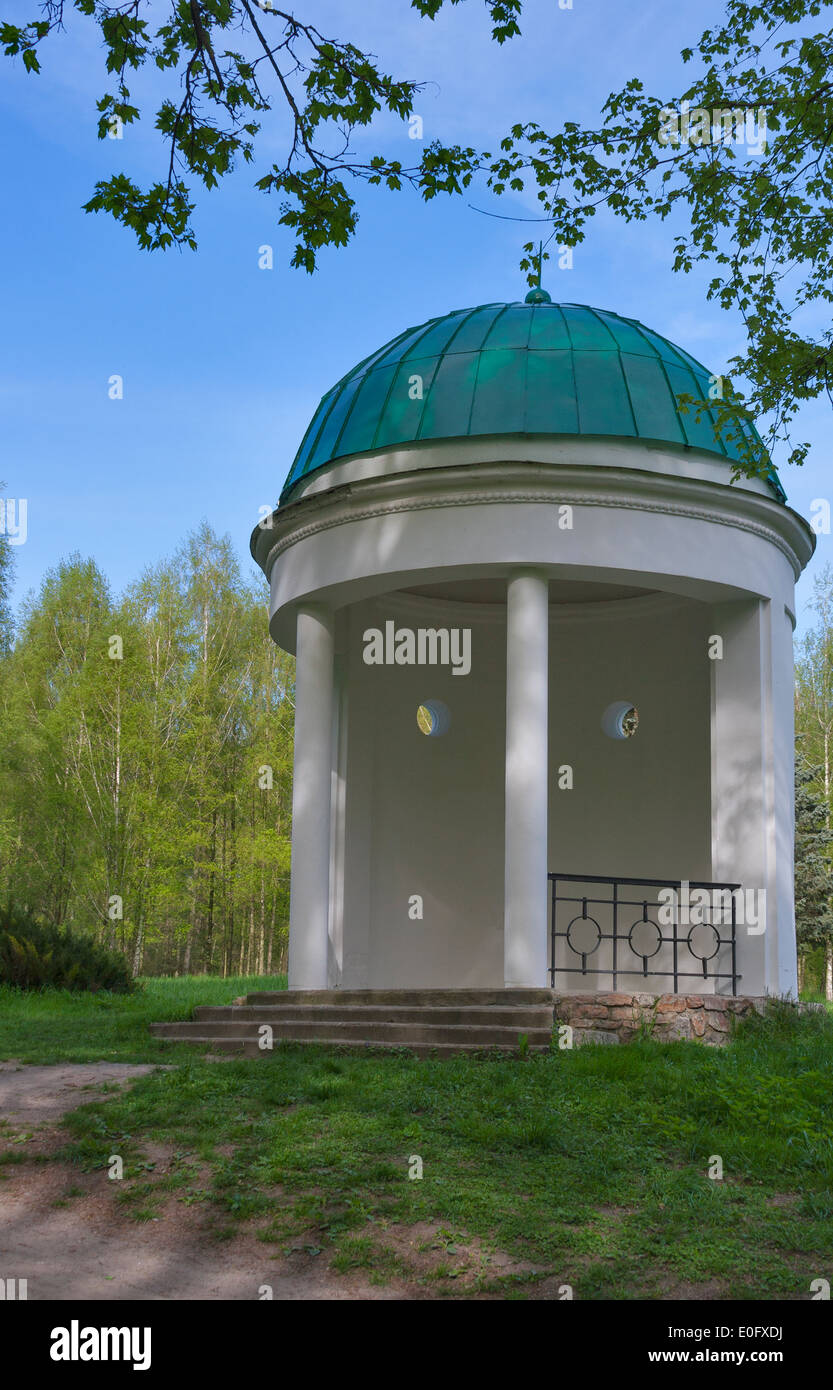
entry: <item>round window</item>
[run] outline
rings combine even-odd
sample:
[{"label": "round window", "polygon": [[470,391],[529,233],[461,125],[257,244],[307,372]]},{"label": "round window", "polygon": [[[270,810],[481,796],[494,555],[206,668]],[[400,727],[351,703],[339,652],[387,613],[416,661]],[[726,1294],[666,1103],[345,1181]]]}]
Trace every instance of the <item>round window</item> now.
[{"label": "round window", "polygon": [[630,701],[616,701],[609,705],[603,714],[601,724],[603,731],[608,737],[618,740],[630,738],[637,732],[639,721],[638,710]]},{"label": "round window", "polygon": [[425,702],[418,707],[417,714],[417,724],[420,732],[429,737],[436,737],[446,733],[450,725],[451,718],[449,708],[441,701],[434,700]]}]

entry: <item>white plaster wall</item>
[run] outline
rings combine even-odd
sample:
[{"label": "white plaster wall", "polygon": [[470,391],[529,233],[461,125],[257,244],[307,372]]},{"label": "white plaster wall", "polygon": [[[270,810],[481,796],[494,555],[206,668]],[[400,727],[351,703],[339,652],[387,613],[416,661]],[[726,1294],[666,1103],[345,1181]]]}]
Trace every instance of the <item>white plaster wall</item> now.
[{"label": "white plaster wall", "polygon": [[[552,624],[550,676],[550,776],[549,867],[554,872],[697,880],[711,880],[710,827],[708,607],[682,601],[665,608],[638,602],[606,605],[604,619]],[[668,944],[649,963],[649,969],[666,971],[668,975],[643,977],[639,960],[623,944],[618,947],[618,989],[660,991],[673,989],[673,949]],[[587,974],[559,975],[559,988],[583,991],[612,989],[612,948],[607,941],[586,959]],[[639,710],[639,728],[634,738],[611,740],[600,728],[602,712],[616,700],[630,700]],[[560,885],[559,892],[608,900],[611,888],[591,884]],[[649,902],[649,918],[657,921],[655,888],[621,889],[621,896]],[[587,907],[605,933],[613,932],[612,908],[592,903]],[[582,961],[559,939],[555,958],[559,967],[581,968]],[[641,915],[639,907],[622,907],[617,923],[620,935]],[[562,905],[556,911],[560,932],[583,907]],[[573,767],[573,790],[559,789],[558,767]],[[713,982],[700,979],[688,983],[692,992],[713,991]],[[699,968],[680,951],[680,969]]]},{"label": "white plaster wall", "polygon": [[[709,794],[709,663],[707,653],[708,611],[703,604],[679,602],[665,609],[648,604],[645,617],[629,616],[628,610],[640,612],[638,600],[606,605],[604,618],[552,623],[550,671],[550,738],[552,777],[549,842],[551,870],[634,876],[708,878],[710,869]],[[639,729],[633,738],[613,741],[600,729],[604,708],[617,699],[632,701],[639,709]],[[573,766],[573,790],[557,789],[557,768],[566,764]]]},{"label": "white plaster wall", "polygon": [[[366,666],[362,659],[362,632],[395,614],[382,603],[357,605],[350,613],[350,722],[347,776],[343,986],[348,987],[500,987],[503,983],[503,864],[505,629],[478,625],[473,635],[471,674],[453,677],[449,668]],[[438,738],[425,737],[416,726],[417,706],[429,698],[445,701],[453,716],[448,734]],[[396,619],[400,625],[437,626],[436,609],[426,605],[424,622],[416,609]],[[424,899],[424,920],[409,919],[408,899],[417,893]]]},{"label": "white plaster wall", "polygon": [[[350,723],[346,798],[343,985],[347,987],[495,987],[503,984],[505,614],[493,612],[488,621],[472,621],[472,670],[468,676],[453,676],[448,669],[368,666],[362,662],[362,632],[392,616],[400,626],[462,626],[466,606],[426,602],[402,612],[393,598],[351,608],[348,643]],[[581,620],[552,618],[550,673],[550,801],[549,868],[568,872],[710,878],[709,737],[709,675],[704,646],[710,617],[701,604],[678,602],[669,609],[642,603],[642,617],[626,617],[623,610],[639,611],[639,602],[602,605],[605,611],[594,619],[587,604]],[[619,696],[637,702],[641,726],[635,739],[619,742],[606,738],[599,725],[604,708]],[[429,739],[416,728],[416,706],[430,698],[443,699],[453,714],[449,733]],[[610,978],[595,974],[558,980],[561,987],[579,990],[610,988]],[[558,767],[567,762],[574,767],[573,791],[558,790]],[[424,897],[424,921],[410,920],[407,903],[413,893]],[[663,981],[641,987],[671,987]]]}]

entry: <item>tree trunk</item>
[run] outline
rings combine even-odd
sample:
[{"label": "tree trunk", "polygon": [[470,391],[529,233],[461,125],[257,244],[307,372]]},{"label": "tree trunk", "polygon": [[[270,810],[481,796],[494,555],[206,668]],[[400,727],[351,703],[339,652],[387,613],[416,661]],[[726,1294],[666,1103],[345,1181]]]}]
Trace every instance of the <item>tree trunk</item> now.
[{"label": "tree trunk", "polygon": [[266,972],[267,976],[271,976],[272,972],[272,966],[275,930],[275,895],[273,892],[272,901],[272,906],[270,928],[268,939],[268,946],[266,966]]},{"label": "tree trunk", "polygon": [[211,847],[209,863],[209,886],[207,918],[204,940],[204,967],[208,972],[213,962],[214,946],[214,914],[216,863],[216,827],[217,813],[216,808],[212,810]]},{"label": "tree trunk", "polygon": [[220,881],[221,887],[222,915],[222,923],[220,961],[220,971],[223,978],[227,977],[229,961],[228,926],[229,916],[228,909],[229,895],[227,842],[227,815],[224,807],[222,818],[222,833],[220,853],[221,873]]},{"label": "tree trunk", "polygon": [[258,973],[261,977],[264,973],[265,955],[265,937],[266,931],[265,908],[265,877],[263,867],[261,867],[260,886],[260,913],[258,959]]},{"label": "tree trunk", "polygon": [[135,979],[139,976],[141,969],[143,953],[143,947],[144,929],[143,922],[140,920],[137,931],[132,969],[132,978]]},{"label": "tree trunk", "polygon": [[[183,975],[188,975],[190,971],[192,947],[195,931],[196,923],[196,901],[193,897],[189,917],[189,927],[185,947],[182,968]],[[194,886],[194,896],[196,893],[196,883]]]},{"label": "tree trunk", "polygon": [[833,1002],[833,943],[827,942],[826,949],[825,990],[825,997],[828,1002]]},{"label": "tree trunk", "polygon": [[235,905],[236,877],[236,825],[235,800],[232,799],[230,814],[230,844],[231,848],[229,880],[229,942],[228,951],[229,973],[233,972],[234,966]]}]

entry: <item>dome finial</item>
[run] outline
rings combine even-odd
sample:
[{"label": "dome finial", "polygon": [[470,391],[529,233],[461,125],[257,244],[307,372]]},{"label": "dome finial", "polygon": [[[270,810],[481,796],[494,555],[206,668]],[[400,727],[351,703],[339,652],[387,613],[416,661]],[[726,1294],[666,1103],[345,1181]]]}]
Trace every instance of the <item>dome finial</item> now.
[{"label": "dome finial", "polygon": [[548,292],[542,288],[541,283],[543,255],[543,243],[539,241],[539,250],[537,260],[538,264],[537,275],[537,284],[526,294],[524,302],[528,304],[551,303],[551,298]]}]

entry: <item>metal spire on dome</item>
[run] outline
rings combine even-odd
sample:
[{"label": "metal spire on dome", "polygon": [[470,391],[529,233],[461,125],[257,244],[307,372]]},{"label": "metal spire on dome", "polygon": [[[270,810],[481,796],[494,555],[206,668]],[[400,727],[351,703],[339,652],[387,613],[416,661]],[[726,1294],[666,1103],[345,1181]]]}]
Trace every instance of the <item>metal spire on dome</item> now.
[{"label": "metal spire on dome", "polygon": [[[524,302],[528,304],[552,303],[551,295],[541,286],[543,255],[544,248],[555,236],[556,229],[554,228],[546,242],[539,241],[537,284],[526,294]],[[494,213],[487,210],[477,208],[468,203],[469,208],[478,213],[501,220],[507,220],[516,222],[545,221],[549,222],[550,218],[527,218],[510,216]]]},{"label": "metal spire on dome", "polygon": [[551,303],[551,297],[547,291],[541,286],[543,254],[543,242],[539,242],[539,246],[537,280],[536,286],[531,289],[525,297],[524,303],[530,304]]}]

